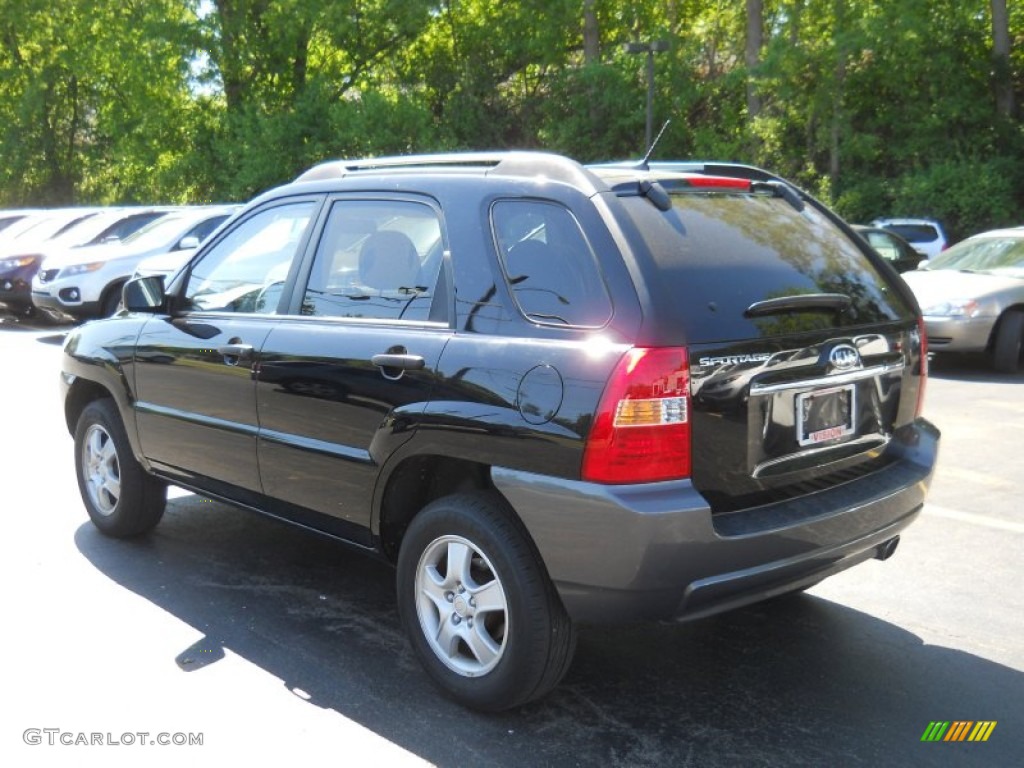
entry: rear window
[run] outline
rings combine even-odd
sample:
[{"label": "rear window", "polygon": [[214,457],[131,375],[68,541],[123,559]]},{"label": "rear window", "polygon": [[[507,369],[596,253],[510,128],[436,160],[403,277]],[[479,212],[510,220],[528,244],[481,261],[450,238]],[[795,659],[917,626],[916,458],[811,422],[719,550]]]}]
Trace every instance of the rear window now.
[{"label": "rear window", "polygon": [[930,225],[924,224],[886,224],[885,228],[901,236],[910,243],[926,243],[935,241],[939,238],[939,234],[936,228]]},{"label": "rear window", "polygon": [[[678,324],[692,343],[771,337],[807,331],[868,325],[912,317],[912,310],[857,246],[810,204],[799,211],[782,198],[757,194],[684,193],[672,195],[673,208],[663,213],[642,196],[621,199],[653,255],[653,264],[643,270],[660,316]],[[744,312],[756,302],[795,295],[824,293],[848,295],[852,303],[843,312],[825,311],[787,313],[750,317]]]}]

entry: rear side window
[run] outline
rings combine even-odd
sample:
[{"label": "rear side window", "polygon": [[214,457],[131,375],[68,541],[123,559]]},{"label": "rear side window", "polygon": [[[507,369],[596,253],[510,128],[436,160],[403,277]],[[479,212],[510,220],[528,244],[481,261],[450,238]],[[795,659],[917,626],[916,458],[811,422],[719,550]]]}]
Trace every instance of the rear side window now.
[{"label": "rear side window", "polygon": [[519,310],[530,320],[542,324],[578,327],[602,327],[611,318],[612,308],[595,256],[572,212],[559,205],[542,201],[516,200],[496,202],[492,208],[492,224],[505,278]]},{"label": "rear side window", "polygon": [[[851,240],[810,204],[800,212],[782,198],[758,194],[681,193],[672,196],[673,208],[663,213],[641,196],[621,199],[653,256],[653,263],[643,266],[644,276],[660,314],[678,324],[693,343],[770,337],[798,332],[872,324],[912,317],[912,311],[897,291]],[[849,295],[852,304],[843,312],[791,313],[767,316],[749,316],[746,311],[756,302],[795,295],[820,293]]]}]

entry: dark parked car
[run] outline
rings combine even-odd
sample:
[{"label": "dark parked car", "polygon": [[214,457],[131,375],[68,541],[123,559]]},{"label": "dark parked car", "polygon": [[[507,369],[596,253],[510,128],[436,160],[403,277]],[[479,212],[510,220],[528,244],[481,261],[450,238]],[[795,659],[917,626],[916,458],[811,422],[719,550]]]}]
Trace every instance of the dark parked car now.
[{"label": "dark parked car", "polygon": [[588,167],[539,152],[329,162],[256,199],[211,238],[166,285],[162,274],[136,278],[124,288],[125,313],[73,330],[64,345],[63,403],[84,504],[98,529],[117,538],[142,534],[159,523],[167,482],[293,522],[379,554],[397,564],[397,606],[417,656],[436,684],[466,706],[497,711],[540,697],[560,681],[574,655],[575,623],[698,618],[806,587],[869,558],[886,559],[921,509],[937,458],[939,432],[920,415],[926,372],[922,320],[905,284],[832,213],[785,181],[748,166],[694,164],[686,171]]},{"label": "dark parked car", "polygon": [[882,228],[859,225],[853,225],[853,229],[865,239],[869,244],[873,248],[900,273],[906,272],[917,268],[920,263],[927,258],[923,254],[912,247],[909,243],[896,233]]}]

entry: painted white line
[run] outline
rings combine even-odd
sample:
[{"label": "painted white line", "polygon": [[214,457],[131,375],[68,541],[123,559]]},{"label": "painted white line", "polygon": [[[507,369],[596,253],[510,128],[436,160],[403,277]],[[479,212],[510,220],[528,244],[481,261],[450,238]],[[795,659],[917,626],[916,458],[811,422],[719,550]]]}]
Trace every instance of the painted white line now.
[{"label": "painted white line", "polygon": [[1024,534],[1024,524],[973,513],[954,510],[928,504],[925,508],[925,513],[963,522],[979,525],[995,529]]}]

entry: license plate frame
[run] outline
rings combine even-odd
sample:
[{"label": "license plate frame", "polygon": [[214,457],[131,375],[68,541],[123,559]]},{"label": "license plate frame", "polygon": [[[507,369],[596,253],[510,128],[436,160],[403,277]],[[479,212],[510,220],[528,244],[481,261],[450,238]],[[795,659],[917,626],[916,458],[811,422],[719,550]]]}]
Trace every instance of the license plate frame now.
[{"label": "license plate frame", "polygon": [[800,447],[820,445],[844,438],[855,431],[857,409],[856,388],[854,384],[848,384],[798,393],[795,400],[796,426],[796,437]]}]

